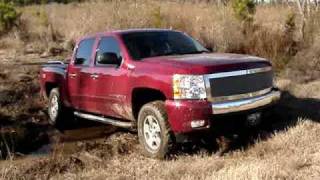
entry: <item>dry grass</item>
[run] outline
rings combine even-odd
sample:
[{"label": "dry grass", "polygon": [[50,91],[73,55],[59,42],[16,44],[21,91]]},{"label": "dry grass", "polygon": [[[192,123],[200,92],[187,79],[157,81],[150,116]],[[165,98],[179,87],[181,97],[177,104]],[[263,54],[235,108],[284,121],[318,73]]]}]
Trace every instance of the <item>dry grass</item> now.
[{"label": "dry grass", "polygon": [[[100,2],[90,2],[79,4],[60,5],[36,6],[31,6],[23,9],[24,14],[23,19],[26,23],[27,29],[31,35],[48,38],[50,38],[52,32],[51,28],[56,32],[62,36],[65,41],[73,40],[86,34],[117,29],[157,27],[170,28],[178,29],[189,33],[202,41],[215,46],[221,51],[231,51],[234,49],[238,49],[245,38],[241,32],[241,25],[235,18],[232,13],[232,9],[228,6],[218,6],[214,4],[200,3],[196,5],[187,2],[183,3],[151,1],[138,1],[136,3],[125,1],[113,1],[108,3]],[[285,19],[289,9],[282,7],[259,7],[257,12],[256,23],[265,27],[275,32],[279,31],[283,31],[285,24]],[[272,16],[264,16],[267,14],[272,14]],[[176,13],[178,12],[189,12],[187,13]]]},{"label": "dry grass", "polygon": [[[319,12],[314,14],[308,20],[305,35],[306,39],[302,42],[299,36],[300,19],[297,13],[292,29],[288,29],[287,20],[290,14],[297,12],[296,8],[282,5],[267,6],[258,6],[254,20],[254,26],[248,29],[240,22],[236,19],[230,6],[224,6],[201,1],[196,4],[191,2],[151,1],[91,1],[79,4],[73,3],[67,5],[57,4],[24,7],[20,9],[23,13],[20,24],[20,28],[13,31],[7,36],[3,37],[0,41],[0,47],[14,48],[21,52],[32,51],[40,53],[53,51],[51,49],[64,49],[71,50],[74,40],[84,35],[98,32],[118,29],[137,28],[148,28],[153,27],[177,29],[188,33],[202,42],[207,46],[212,47],[221,52],[230,52],[252,54],[268,58],[272,61],[278,71],[287,69],[287,64],[294,64],[289,68],[295,70],[305,76],[305,80],[313,79],[311,74],[300,68],[299,64],[304,64],[309,68],[313,67],[308,63],[304,63],[304,55],[312,56],[316,56],[316,62],[319,63],[319,55],[315,54],[313,49],[318,43],[320,24],[318,20]],[[294,59],[299,63],[289,63]]]}]

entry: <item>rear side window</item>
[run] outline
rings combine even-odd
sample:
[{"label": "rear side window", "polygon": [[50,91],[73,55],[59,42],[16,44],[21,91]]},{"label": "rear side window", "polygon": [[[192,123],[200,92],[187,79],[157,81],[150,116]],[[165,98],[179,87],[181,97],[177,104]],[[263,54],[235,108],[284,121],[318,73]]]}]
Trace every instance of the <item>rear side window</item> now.
[{"label": "rear side window", "polygon": [[89,65],[95,40],[95,38],[91,38],[83,40],[79,43],[76,55],[75,64],[78,65]]}]

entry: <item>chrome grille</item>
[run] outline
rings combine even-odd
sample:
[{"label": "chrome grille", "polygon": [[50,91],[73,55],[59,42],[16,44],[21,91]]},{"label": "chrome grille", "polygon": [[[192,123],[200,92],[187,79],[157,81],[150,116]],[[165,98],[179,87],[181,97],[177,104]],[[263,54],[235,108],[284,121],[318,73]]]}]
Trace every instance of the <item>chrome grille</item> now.
[{"label": "chrome grille", "polygon": [[214,102],[227,101],[247,98],[254,97],[265,94],[271,91],[273,84],[273,73],[271,67],[263,67],[265,68],[260,68],[245,70],[226,72],[211,74],[205,76],[207,92],[208,100]]}]

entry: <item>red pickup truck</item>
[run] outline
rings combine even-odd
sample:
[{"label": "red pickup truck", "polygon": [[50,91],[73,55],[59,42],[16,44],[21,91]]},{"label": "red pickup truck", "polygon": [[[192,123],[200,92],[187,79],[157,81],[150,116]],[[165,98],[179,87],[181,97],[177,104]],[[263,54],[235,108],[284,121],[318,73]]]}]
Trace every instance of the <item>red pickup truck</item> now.
[{"label": "red pickup truck", "polygon": [[174,143],[177,135],[206,131],[215,125],[215,117],[220,115],[241,113],[246,114],[249,120],[256,120],[267,106],[274,104],[280,97],[280,93],[273,85],[273,72],[270,62],[262,58],[252,56],[233,54],[212,53],[191,37],[182,32],[162,29],[137,29],[131,30],[116,31],[99,33],[95,35],[85,37],[77,41],[71,60],[66,64],[59,61],[49,62],[42,67],[40,74],[42,95],[49,100],[48,113],[51,124],[66,123],[68,115],[101,122],[124,128],[132,128],[137,129],[140,143],[146,155],[150,157],[159,158],[165,157]]}]

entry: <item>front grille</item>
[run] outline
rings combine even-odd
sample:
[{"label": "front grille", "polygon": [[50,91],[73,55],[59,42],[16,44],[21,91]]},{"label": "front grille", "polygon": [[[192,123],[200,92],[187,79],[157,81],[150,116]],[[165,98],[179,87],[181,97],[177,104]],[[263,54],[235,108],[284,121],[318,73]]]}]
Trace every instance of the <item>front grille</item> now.
[{"label": "front grille", "polygon": [[229,73],[230,77],[226,72],[225,76],[219,76],[209,75],[207,80],[207,84],[210,88],[207,93],[211,93],[209,97],[214,101],[217,101],[225,99],[229,100],[230,99],[238,99],[245,98],[247,94],[249,98],[250,97],[255,96],[262,94],[260,93],[265,93],[272,88],[273,84],[273,74],[271,69],[266,71],[258,71],[254,72],[250,71],[243,71],[237,75],[237,73],[233,72]]}]

